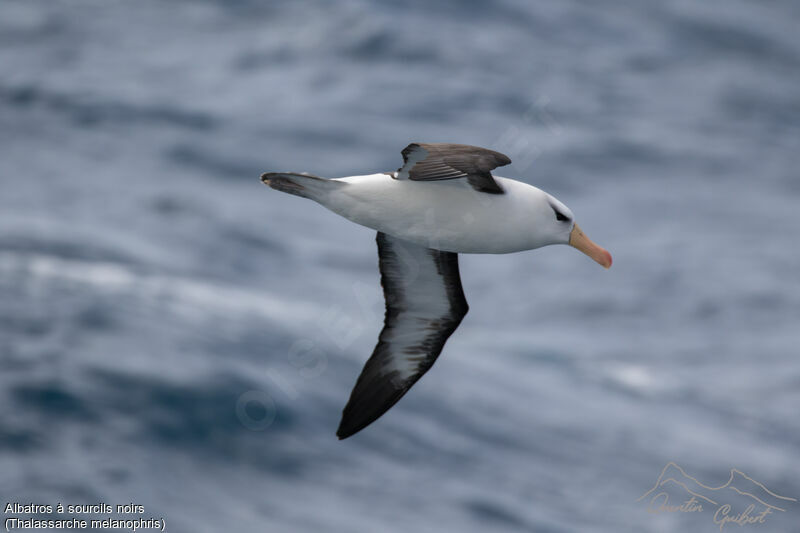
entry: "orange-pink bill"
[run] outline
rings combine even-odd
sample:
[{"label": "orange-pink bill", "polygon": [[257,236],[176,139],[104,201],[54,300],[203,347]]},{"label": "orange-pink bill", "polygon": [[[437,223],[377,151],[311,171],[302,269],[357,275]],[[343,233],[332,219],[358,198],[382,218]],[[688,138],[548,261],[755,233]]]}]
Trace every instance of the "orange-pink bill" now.
[{"label": "orange-pink bill", "polygon": [[607,269],[612,265],[612,259],[611,255],[608,251],[591,241],[583,232],[577,224],[575,224],[570,234],[569,244],[582,252]]}]

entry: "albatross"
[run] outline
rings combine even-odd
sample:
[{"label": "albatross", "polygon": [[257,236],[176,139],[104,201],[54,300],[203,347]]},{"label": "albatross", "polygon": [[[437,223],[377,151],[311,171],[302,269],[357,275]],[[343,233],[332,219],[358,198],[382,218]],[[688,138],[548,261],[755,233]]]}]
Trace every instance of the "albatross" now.
[{"label": "albatross", "polygon": [[412,143],[402,150],[403,164],[397,171],[327,179],[305,173],[272,172],[261,175],[262,182],[273,189],[313,200],[337,214],[376,231],[380,273],[386,306],[384,324],[376,346],[357,380],[343,412],[337,435],[341,440],[349,437],[368,426],[394,406],[433,365],[447,341],[467,314],[468,306],[461,284],[458,263],[458,253],[503,254],[560,244],[573,246],[604,267],[609,268],[613,262],[610,253],[591,241],[576,223],[571,210],[550,194],[520,181],[492,175],[491,170],[512,163],[507,155],[481,147],[446,143]]}]

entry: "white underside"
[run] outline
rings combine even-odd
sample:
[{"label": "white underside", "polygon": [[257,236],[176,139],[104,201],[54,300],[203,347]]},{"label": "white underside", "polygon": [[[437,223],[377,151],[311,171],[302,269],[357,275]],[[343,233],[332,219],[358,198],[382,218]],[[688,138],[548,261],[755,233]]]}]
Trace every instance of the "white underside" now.
[{"label": "white underside", "polygon": [[521,182],[499,177],[494,177],[506,194],[490,194],[474,190],[465,179],[434,181],[397,180],[385,174],[336,178],[349,186],[335,188],[315,200],[343,217],[362,225],[429,248],[461,253],[509,253],[566,241],[564,235],[554,235],[547,226],[554,215],[548,204],[548,195],[539,189]]}]

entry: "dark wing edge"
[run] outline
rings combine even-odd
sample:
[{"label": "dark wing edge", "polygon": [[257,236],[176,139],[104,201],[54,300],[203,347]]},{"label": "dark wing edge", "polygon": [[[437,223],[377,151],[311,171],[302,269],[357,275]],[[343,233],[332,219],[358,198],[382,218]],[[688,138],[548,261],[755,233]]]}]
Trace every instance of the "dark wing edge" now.
[{"label": "dark wing edge", "polygon": [[368,426],[396,404],[433,364],[441,352],[447,340],[456,329],[468,311],[468,305],[462,289],[458,265],[458,254],[426,248],[378,232],[377,237],[381,278],[386,304],[385,321],[374,351],[362,370],[343,412],[337,435],[341,439],[345,439]]},{"label": "dark wing edge", "polygon": [[418,181],[444,180],[466,178],[472,187],[478,191],[501,195],[504,191],[491,175],[492,169],[512,163],[510,158],[502,153],[476,146],[446,143],[411,143],[401,151],[405,163],[395,174],[396,179],[407,179]]}]

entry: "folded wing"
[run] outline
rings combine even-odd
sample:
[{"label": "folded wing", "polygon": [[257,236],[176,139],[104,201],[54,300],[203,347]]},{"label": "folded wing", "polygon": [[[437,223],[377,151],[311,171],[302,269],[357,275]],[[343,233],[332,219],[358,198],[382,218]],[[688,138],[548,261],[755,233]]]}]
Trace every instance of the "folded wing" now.
[{"label": "folded wing", "polygon": [[381,278],[386,304],[385,322],[376,347],[358,379],[345,408],[337,434],[340,439],[346,438],[366,427],[393,406],[434,363],[446,341],[458,326],[469,309],[461,286],[457,254],[427,248],[378,232],[377,237]]},{"label": "folded wing", "polygon": [[509,157],[501,153],[475,146],[445,143],[411,143],[402,152],[405,164],[393,175],[397,179],[408,179],[417,181],[444,180],[466,178],[472,187],[481,192],[500,194],[504,191],[491,175],[491,169],[512,163]]}]

